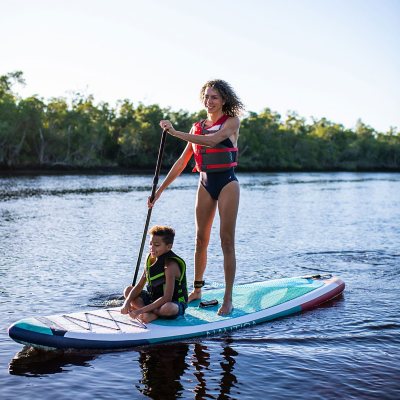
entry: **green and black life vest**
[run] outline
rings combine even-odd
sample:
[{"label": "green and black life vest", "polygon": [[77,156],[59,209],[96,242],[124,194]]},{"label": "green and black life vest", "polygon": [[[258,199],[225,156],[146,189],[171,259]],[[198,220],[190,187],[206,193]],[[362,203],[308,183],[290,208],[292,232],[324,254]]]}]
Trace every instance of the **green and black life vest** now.
[{"label": "green and black life vest", "polygon": [[147,289],[151,296],[153,302],[164,295],[164,288],[166,280],[165,277],[165,264],[168,259],[171,259],[177,262],[181,272],[179,279],[175,279],[175,284],[172,301],[184,302],[187,303],[188,299],[186,275],[186,265],[183,259],[170,250],[166,253],[159,257],[155,263],[151,264],[150,253],[147,257],[146,262],[146,273]]}]

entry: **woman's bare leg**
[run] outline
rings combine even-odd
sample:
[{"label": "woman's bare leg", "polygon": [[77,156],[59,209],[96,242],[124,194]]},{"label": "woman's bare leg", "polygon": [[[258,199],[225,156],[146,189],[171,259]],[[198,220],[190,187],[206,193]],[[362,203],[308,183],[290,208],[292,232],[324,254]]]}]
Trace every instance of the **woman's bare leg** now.
[{"label": "woman's bare leg", "polygon": [[[217,201],[213,199],[203,186],[199,183],[195,208],[196,230],[196,238],[194,260],[194,281],[202,281],[207,263],[207,250],[209,242],[213,220],[216,212]],[[193,290],[189,295],[189,302],[201,298],[201,288],[193,288]]]},{"label": "woman's bare leg", "polygon": [[227,184],[222,190],[219,196],[218,203],[218,207],[220,218],[220,231],[221,245],[224,257],[225,292],[223,303],[217,313],[221,315],[226,315],[231,313],[233,309],[232,294],[236,268],[235,243],[235,230],[239,204],[240,191],[239,184],[236,180]]}]

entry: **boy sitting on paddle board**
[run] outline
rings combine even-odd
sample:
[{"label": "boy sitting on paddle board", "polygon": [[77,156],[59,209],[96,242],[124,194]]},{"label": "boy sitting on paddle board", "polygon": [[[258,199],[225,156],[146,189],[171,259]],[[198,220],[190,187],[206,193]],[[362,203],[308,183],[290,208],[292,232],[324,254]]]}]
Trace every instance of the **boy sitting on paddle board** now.
[{"label": "boy sitting on paddle board", "polygon": [[[133,318],[138,318],[145,323],[151,322],[159,317],[173,319],[185,313],[188,299],[185,261],[171,250],[173,245],[175,233],[171,227],[156,225],[149,230],[150,238],[150,252],[147,257],[143,273],[139,281],[134,287],[130,286],[126,287],[124,291],[125,300],[121,310],[121,314],[128,314]],[[147,282],[147,290],[143,289]]]}]

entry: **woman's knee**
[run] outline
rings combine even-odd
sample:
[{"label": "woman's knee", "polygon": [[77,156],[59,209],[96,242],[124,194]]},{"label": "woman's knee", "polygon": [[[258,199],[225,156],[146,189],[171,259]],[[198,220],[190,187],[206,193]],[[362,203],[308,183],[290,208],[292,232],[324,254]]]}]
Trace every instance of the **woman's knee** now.
[{"label": "woman's knee", "polygon": [[201,235],[197,235],[196,238],[195,243],[196,251],[199,251],[206,250],[208,246],[209,242],[209,238],[208,238],[205,236]]},{"label": "woman's knee", "polygon": [[234,252],[235,246],[234,237],[233,237],[229,235],[221,235],[221,247],[224,253],[229,252]]}]

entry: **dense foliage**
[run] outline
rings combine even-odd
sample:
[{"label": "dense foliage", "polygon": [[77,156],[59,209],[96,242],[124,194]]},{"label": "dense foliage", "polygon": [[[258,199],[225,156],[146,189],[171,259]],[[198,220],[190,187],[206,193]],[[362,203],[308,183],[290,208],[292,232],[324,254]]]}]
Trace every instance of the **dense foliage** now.
[{"label": "dense foliage", "polygon": [[[20,71],[0,76],[0,166],[4,169],[27,167],[59,168],[63,167],[124,167],[138,169],[153,168],[156,160],[161,132],[158,123],[162,119],[170,119],[178,130],[189,131],[193,122],[205,116],[204,111],[192,114],[181,110],[177,112],[161,108],[157,105],[135,105],[129,100],[120,101],[114,108],[106,103],[95,104],[93,97],[76,94],[71,102],[63,98],[54,98],[46,101],[36,96],[21,99],[13,89],[14,84],[24,84],[23,75]],[[290,113],[284,121],[280,115],[268,109],[258,114],[251,111],[242,121],[240,136],[240,169],[249,171],[290,170],[400,170],[400,134],[394,127],[387,133],[380,133],[359,121],[355,129],[351,130],[323,118],[309,123],[294,113]],[[186,144],[174,138],[168,137],[163,161],[164,167],[171,166]]]}]

